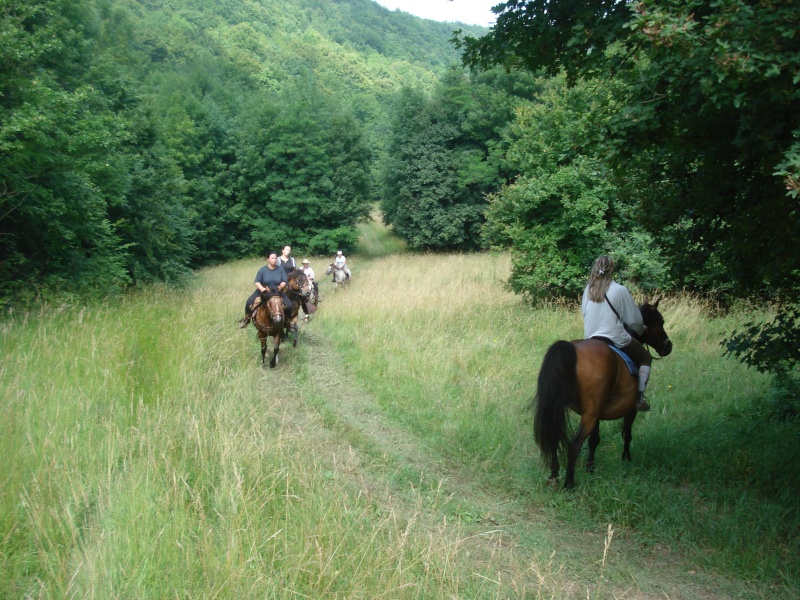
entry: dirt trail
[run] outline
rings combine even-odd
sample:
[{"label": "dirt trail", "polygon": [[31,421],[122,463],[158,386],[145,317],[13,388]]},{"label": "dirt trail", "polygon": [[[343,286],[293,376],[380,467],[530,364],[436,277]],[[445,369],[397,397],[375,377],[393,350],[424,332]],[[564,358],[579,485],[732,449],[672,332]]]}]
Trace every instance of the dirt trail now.
[{"label": "dirt trail", "polygon": [[[565,598],[629,598],[714,599],[735,597],[721,592],[727,589],[742,589],[721,578],[698,575],[679,558],[659,548],[641,548],[633,536],[617,531],[608,552],[608,560],[621,564],[637,561],[636,572],[646,571],[646,593],[633,578],[628,588],[613,587],[603,580],[602,569],[606,532],[570,532],[564,524],[552,522],[542,511],[495,487],[466,466],[446,461],[422,441],[386,417],[375,398],[363,390],[338,362],[336,352],[312,323],[303,326],[300,348],[305,365],[296,371],[278,375],[286,381],[285,425],[312,442],[327,459],[326,469],[347,480],[366,497],[403,518],[416,521],[417,526],[450,533],[460,546],[459,557],[474,564],[470,571],[481,574],[490,562],[503,586],[497,587],[501,596],[516,590],[510,597]],[[584,563],[581,572],[567,573],[560,565],[559,555],[568,555],[571,564]],[[602,593],[598,595],[598,583],[602,581]]]},{"label": "dirt trail", "polygon": [[[686,561],[662,548],[643,547],[631,532],[617,531],[610,546],[606,548],[607,531],[573,531],[564,523],[555,522],[548,512],[501,488],[465,465],[445,459],[414,434],[386,416],[376,398],[364,390],[339,358],[315,321],[303,325],[294,367],[282,363],[283,373],[274,373],[285,382],[285,426],[307,439],[327,461],[325,468],[352,483],[355,489],[390,512],[459,541],[459,559],[467,562],[466,573],[484,573],[489,563],[497,577],[497,597],[573,598],[706,599],[732,598],[741,593],[741,583],[695,571]],[[358,257],[360,265],[387,254],[383,241],[392,238],[375,213],[373,222],[360,226],[365,254]],[[630,585],[611,585],[603,576],[604,559],[618,570],[615,581],[630,579]],[[570,573],[564,565],[583,565]],[[553,502],[565,501],[554,492]],[[756,589],[751,597],[763,597]]]}]

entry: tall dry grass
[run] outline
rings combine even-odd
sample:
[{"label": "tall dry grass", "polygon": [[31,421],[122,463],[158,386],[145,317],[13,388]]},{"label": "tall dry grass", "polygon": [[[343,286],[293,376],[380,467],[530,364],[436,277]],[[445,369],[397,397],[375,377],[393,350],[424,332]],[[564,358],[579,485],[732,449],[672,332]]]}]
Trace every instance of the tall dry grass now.
[{"label": "tall dry grass", "polygon": [[478,597],[484,584],[461,572],[458,529],[432,531],[365,496],[362,489],[332,472],[321,426],[302,411],[302,385],[294,372],[307,357],[302,348],[287,352],[278,371],[259,369],[258,345],[250,332],[242,333],[235,324],[259,263],[245,262],[203,272],[193,286],[181,292],[152,287],[106,305],[54,308],[3,323],[0,334],[3,363],[0,373],[0,552],[0,597],[14,598],[313,597]]},{"label": "tall dry grass", "polygon": [[[634,533],[649,545],[684,549],[702,568],[775,584],[776,589],[796,590],[800,567],[797,536],[800,531],[800,509],[795,501],[800,490],[800,452],[795,423],[771,420],[763,409],[769,394],[769,379],[722,355],[721,341],[727,333],[752,315],[740,311],[721,315],[701,299],[681,294],[664,299],[660,305],[676,351],[664,360],[655,362],[648,391],[653,413],[639,416],[634,426],[633,464],[621,464],[621,422],[603,424],[597,474],[578,474],[582,484],[571,502],[557,503],[553,515],[579,529],[614,524]],[[555,340],[582,337],[580,310],[572,304],[530,308],[504,288],[510,263],[504,254],[387,256],[361,265],[351,289],[333,294],[321,317],[325,332],[338,342],[343,361],[375,396],[384,411],[446,457],[485,473],[486,480],[546,508],[553,498],[544,485],[545,471],[532,444],[530,415],[526,407],[534,393],[539,364],[547,347]]]},{"label": "tall dry grass", "polygon": [[[743,316],[711,317],[705,305],[688,297],[666,299],[662,305],[676,352],[655,366],[650,391],[654,411],[634,424],[633,464],[621,464],[617,424],[605,425],[596,475],[579,474],[577,492],[567,497],[547,489],[530,434],[529,402],[543,352],[554,339],[581,337],[579,312],[572,306],[527,307],[503,287],[510,263],[504,254],[350,257],[353,285],[336,291],[322,281],[323,303],[295,349],[287,345],[277,370],[261,370],[257,340],[235,326],[261,261],[245,261],[202,271],[187,290],[149,288],[102,305],[48,308],[40,313],[6,319],[0,327],[0,597],[254,597],[369,598],[628,597],[634,579],[634,594],[685,597],[702,588],[719,597],[791,597],[797,590],[797,451],[787,425],[753,419],[768,388],[765,378],[720,355],[719,338]],[[687,563],[700,572],[701,584],[675,580]],[[675,567],[658,568],[666,551]],[[320,272],[328,260],[318,256],[311,261]],[[611,523],[615,538],[602,538]]]}]

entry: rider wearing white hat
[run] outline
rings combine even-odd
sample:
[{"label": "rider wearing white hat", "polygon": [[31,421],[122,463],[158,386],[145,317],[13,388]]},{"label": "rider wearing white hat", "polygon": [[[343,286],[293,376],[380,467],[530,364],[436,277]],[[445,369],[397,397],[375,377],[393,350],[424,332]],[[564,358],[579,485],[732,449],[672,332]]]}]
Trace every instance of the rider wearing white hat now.
[{"label": "rider wearing white hat", "polygon": [[351,273],[346,263],[346,258],[341,250],[339,250],[334,261],[335,266],[341,269],[343,269],[349,280],[351,276]]},{"label": "rider wearing white hat", "polygon": [[304,258],[301,263],[301,269],[308,279],[312,284],[314,290],[314,294],[315,302],[318,303],[320,302],[319,294],[318,285],[315,279],[315,274],[313,268],[311,267],[308,259]]}]

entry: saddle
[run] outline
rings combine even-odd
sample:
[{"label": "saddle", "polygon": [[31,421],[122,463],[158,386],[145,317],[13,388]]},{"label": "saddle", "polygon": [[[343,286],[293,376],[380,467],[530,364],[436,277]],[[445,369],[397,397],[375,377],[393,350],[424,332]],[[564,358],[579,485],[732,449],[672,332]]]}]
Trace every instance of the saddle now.
[{"label": "saddle", "polygon": [[622,350],[618,348],[607,338],[600,336],[595,336],[591,338],[606,343],[611,350],[618,354],[628,368],[630,374],[635,377],[638,377],[639,365],[626,353]]}]

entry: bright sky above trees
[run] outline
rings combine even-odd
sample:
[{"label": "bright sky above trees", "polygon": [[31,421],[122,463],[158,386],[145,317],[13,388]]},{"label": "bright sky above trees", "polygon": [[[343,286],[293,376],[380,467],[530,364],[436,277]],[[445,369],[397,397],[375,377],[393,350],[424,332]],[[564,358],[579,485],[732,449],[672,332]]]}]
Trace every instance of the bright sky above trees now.
[{"label": "bright sky above trees", "polygon": [[494,23],[495,16],[490,9],[501,2],[501,0],[376,0],[377,3],[392,10],[397,9],[427,19],[439,21],[458,21],[469,24],[488,26]]}]

